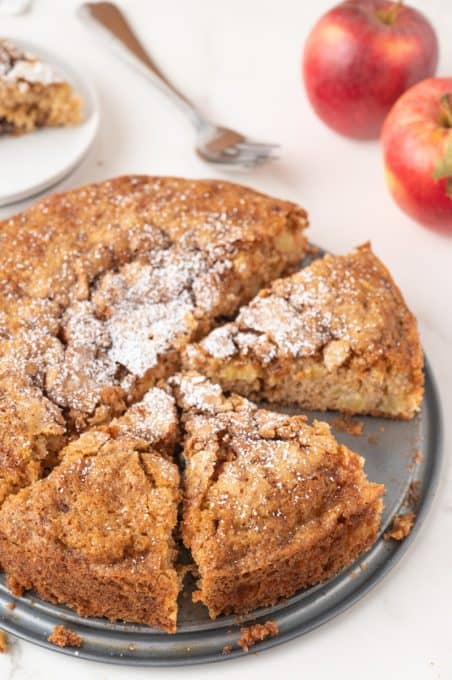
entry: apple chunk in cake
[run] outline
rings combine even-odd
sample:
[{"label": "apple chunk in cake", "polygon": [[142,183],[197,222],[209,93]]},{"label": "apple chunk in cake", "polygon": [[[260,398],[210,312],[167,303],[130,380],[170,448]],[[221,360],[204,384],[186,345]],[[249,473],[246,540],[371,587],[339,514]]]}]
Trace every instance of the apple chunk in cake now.
[{"label": "apple chunk in cake", "polygon": [[363,471],[363,459],[337,443],[326,423],[315,422],[309,427],[304,417],[269,412],[236,395],[226,398],[218,385],[191,371],[171,379],[185,429],[184,455],[185,463],[182,535],[185,544],[191,551],[199,572],[199,589],[193,597],[207,606],[212,617],[229,612],[243,612],[274,603],[300,589],[328,579],[337,573],[373,544],[377,536],[382,506],[383,486],[368,482]]},{"label": "apple chunk in cake", "polygon": [[298,405],[306,409],[319,410],[331,409],[353,414],[367,414],[410,419],[419,409],[423,392],[423,357],[416,322],[387,269],[373,253],[368,243],[345,256],[327,255],[289,277],[275,281],[270,288],[262,291],[246,306],[242,308],[236,320],[212,332],[198,344],[189,345],[184,358],[184,367],[196,370],[220,382],[223,387],[251,398]]}]

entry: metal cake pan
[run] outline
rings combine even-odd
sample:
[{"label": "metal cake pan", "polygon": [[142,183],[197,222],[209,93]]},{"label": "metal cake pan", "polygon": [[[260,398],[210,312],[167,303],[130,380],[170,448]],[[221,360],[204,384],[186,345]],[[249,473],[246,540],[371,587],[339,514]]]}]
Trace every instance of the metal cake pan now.
[{"label": "metal cake pan", "polygon": [[[441,415],[438,397],[430,367],[426,361],[426,390],[421,413],[413,421],[396,421],[377,418],[358,418],[364,425],[363,435],[356,437],[334,429],[337,439],[365,457],[367,474],[371,480],[384,483],[387,489],[380,536],[373,548],[335,578],[325,583],[298,593],[274,607],[259,610],[245,617],[221,617],[214,621],[209,620],[205,607],[192,604],[189,595],[181,596],[178,632],[173,636],[142,626],[110,623],[105,620],[80,617],[66,607],[45,603],[31,593],[15,599],[6,587],[4,575],[0,575],[0,627],[18,637],[67,655],[116,664],[151,666],[171,666],[227,660],[245,654],[237,644],[240,635],[240,626],[272,619],[279,625],[279,635],[259,643],[253,649],[261,651],[305,634],[343,612],[385,577],[410,547],[433,500],[438,482],[441,463]],[[407,493],[412,482],[419,482],[419,495],[416,510],[416,520],[410,535],[401,542],[383,540],[383,534],[395,515],[405,507]],[[84,644],[80,649],[66,648],[60,649],[48,643],[47,639],[56,624],[66,625],[83,637]],[[336,414],[313,414],[309,417],[318,417],[331,422]],[[223,651],[226,646],[233,650],[226,655]],[[14,609],[7,608],[13,602]]]}]

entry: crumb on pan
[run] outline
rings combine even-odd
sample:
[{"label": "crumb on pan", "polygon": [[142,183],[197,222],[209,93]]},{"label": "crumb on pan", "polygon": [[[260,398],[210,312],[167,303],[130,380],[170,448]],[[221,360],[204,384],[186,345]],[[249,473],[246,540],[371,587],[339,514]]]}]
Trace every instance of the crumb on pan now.
[{"label": "crumb on pan", "polygon": [[416,510],[419,504],[421,492],[421,481],[414,481],[410,483],[406,497],[405,502],[408,508],[412,511]]},{"label": "crumb on pan", "polygon": [[223,648],[222,653],[223,655],[227,655],[231,653],[232,651],[232,646],[230,645],[225,645]]},{"label": "crumb on pan", "polygon": [[422,451],[416,450],[413,457],[413,462],[416,466],[417,465],[421,463],[423,459],[423,454],[420,452]]},{"label": "crumb on pan", "polygon": [[389,531],[385,532],[384,537],[385,540],[395,540],[400,541],[407,537],[411,531],[414,523],[415,518],[415,514],[411,512],[408,512],[403,514],[395,516],[392,525]]},{"label": "crumb on pan", "polygon": [[248,652],[250,647],[254,646],[256,642],[261,641],[269,637],[275,637],[279,632],[278,624],[274,621],[270,620],[262,624],[255,624],[250,626],[244,627],[240,629],[241,636],[237,644],[242,648],[244,652]]},{"label": "crumb on pan", "polygon": [[13,595],[17,597],[21,597],[24,593],[24,589],[22,585],[13,577],[12,576],[8,576],[7,581],[7,587]]},{"label": "crumb on pan", "polygon": [[83,644],[83,639],[77,634],[73,631],[61,625],[56,625],[53,629],[52,634],[48,637],[48,641],[53,644],[60,647],[81,647]]},{"label": "crumb on pan", "polygon": [[5,632],[0,630],[0,653],[6,653],[8,649],[8,641],[7,636]]},{"label": "crumb on pan", "polygon": [[363,433],[364,425],[361,421],[356,420],[349,416],[345,415],[341,415],[334,419],[331,424],[333,428],[354,436],[359,436]]},{"label": "crumb on pan", "polygon": [[16,606],[14,602],[11,602],[6,604],[6,608],[10,611],[12,611],[14,610]]}]

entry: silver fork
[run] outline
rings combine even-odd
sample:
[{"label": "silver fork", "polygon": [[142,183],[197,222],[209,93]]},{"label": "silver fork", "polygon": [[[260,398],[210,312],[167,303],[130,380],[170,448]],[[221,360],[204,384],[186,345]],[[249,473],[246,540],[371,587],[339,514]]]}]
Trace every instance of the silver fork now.
[{"label": "silver fork", "polygon": [[124,61],[144,76],[188,116],[197,132],[196,152],[203,160],[221,165],[226,168],[248,168],[257,166],[269,160],[277,159],[275,152],[279,145],[256,142],[233,130],[215,124],[207,119],[168,79],[157,66],[143,47],[119,8],[111,2],[86,2],[79,6],[77,13],[80,19],[97,33],[109,47]]}]

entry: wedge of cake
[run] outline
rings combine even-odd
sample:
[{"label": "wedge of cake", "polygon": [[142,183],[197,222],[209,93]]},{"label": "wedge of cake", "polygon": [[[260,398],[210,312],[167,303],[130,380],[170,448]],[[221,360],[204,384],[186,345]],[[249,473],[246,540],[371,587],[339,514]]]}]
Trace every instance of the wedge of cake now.
[{"label": "wedge of cake", "polygon": [[179,497],[179,470],[169,457],[177,434],[176,414],[172,397],[156,388],[150,392],[144,402],[133,407],[128,414],[106,427],[94,428],[66,447],[60,454],[61,462],[49,475],[8,498],[0,510],[0,562],[8,577],[10,586],[17,595],[25,589],[33,589],[45,600],[70,606],[82,615],[102,616],[115,620],[143,623],[171,632],[175,631],[181,577],[175,566],[177,552],[172,534],[176,526]]},{"label": "wedge of cake", "polygon": [[262,291],[246,306],[241,309],[236,320],[213,331],[199,343],[188,346],[184,360],[185,368],[196,370],[220,382],[223,387],[251,398],[296,405],[311,410],[337,410],[352,414],[367,414],[407,419],[413,417],[420,407],[423,393],[423,357],[416,322],[387,269],[373,253],[368,243],[345,256],[327,255],[289,277],[275,281],[270,288]]},{"label": "wedge of cake", "polygon": [[0,135],[5,134],[21,135],[43,127],[77,125],[82,121],[82,99],[65,79],[49,64],[13,45],[10,41],[0,39]]},{"label": "wedge of cake", "polygon": [[298,590],[331,578],[371,546],[377,537],[382,507],[383,486],[368,482],[363,471],[363,459],[336,442],[326,423],[316,422],[309,426],[304,417],[269,412],[238,396],[224,397],[220,387],[194,372],[174,377],[171,381],[182,415],[185,430],[184,455],[185,462],[182,534],[185,545],[190,549],[199,573],[198,591],[194,595],[194,600],[204,602],[213,618],[223,613],[244,612],[262,606],[275,604],[280,598],[291,596]]}]

